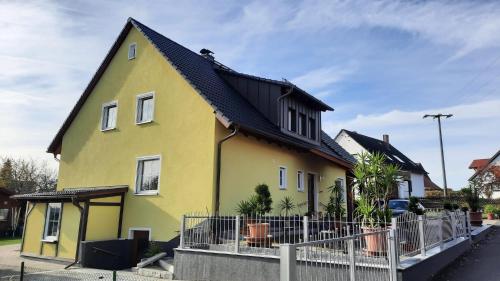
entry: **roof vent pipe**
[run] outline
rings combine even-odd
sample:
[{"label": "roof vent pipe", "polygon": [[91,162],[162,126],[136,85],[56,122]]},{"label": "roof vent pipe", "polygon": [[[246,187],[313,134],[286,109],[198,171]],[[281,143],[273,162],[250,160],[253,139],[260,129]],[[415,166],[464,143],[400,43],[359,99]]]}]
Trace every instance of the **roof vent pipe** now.
[{"label": "roof vent pipe", "polygon": [[383,139],[384,143],[389,144],[389,135],[387,134],[383,134]]},{"label": "roof vent pipe", "polygon": [[211,61],[214,61],[215,59],[214,54],[215,53],[210,50],[204,48],[199,51],[202,56]]}]

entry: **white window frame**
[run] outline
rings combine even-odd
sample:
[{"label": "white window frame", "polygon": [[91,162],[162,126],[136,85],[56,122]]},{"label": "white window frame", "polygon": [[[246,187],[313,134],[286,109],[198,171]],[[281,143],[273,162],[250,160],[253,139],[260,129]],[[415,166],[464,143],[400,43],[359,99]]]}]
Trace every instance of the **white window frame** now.
[{"label": "white window frame", "polygon": [[[161,171],[162,163],[162,159],[161,155],[153,155],[149,156],[144,156],[138,157],[136,158],[135,179],[135,190],[134,194],[137,195],[158,195],[160,191]],[[158,179],[158,186],[157,190],[153,190],[141,191],[139,190],[138,181],[139,174],[138,172],[139,164],[141,161],[145,161],[146,160],[159,160],[159,166],[160,164]]]},{"label": "white window frame", "polygon": [[306,191],[305,190],[304,185],[304,171],[300,170],[298,170],[297,173],[297,191],[302,192]]},{"label": "white window frame", "polygon": [[[137,43],[133,42],[134,43],[129,44],[128,49],[128,60],[132,60],[136,58],[137,54]],[[134,48],[134,53],[132,57],[130,53],[132,47]]]},{"label": "white window frame", "polygon": [[149,241],[153,240],[152,239],[152,229],[147,227],[130,227],[128,233],[128,239],[133,239],[133,231],[148,231],[149,233]]},{"label": "white window frame", "polygon": [[[284,190],[287,189],[287,169],[285,166],[281,166],[279,167],[278,176],[278,182],[280,190]],[[283,179],[282,180],[282,175],[281,171],[284,171],[283,175]]]},{"label": "white window frame", "polygon": [[[62,214],[62,203],[50,203],[47,205],[47,209],[45,213],[45,222],[43,236],[43,241],[46,241],[53,242],[57,241],[59,236],[59,232]],[[56,205],[59,209],[59,216],[58,220],[57,231],[55,236],[49,236],[47,235],[49,224],[50,213],[51,207],[56,207]]]},{"label": "white window frame", "polygon": [[[155,92],[153,91],[151,92],[149,92],[137,95],[136,100],[136,107],[135,122],[137,125],[149,123],[154,121],[155,103]],[[139,112],[139,107],[141,100],[151,97],[153,101],[152,114],[152,116],[150,120],[146,120],[142,121],[139,120],[139,116],[140,110]],[[142,106],[141,109],[142,111]]]},{"label": "white window frame", "polygon": [[[100,128],[102,132],[116,129],[118,120],[118,101],[116,100],[108,102],[102,104],[101,113],[101,119]],[[105,113],[106,109],[113,106],[117,107],[116,108],[116,112],[115,123],[113,127],[104,127],[105,123],[105,117],[107,117],[110,115],[106,114]]]}]

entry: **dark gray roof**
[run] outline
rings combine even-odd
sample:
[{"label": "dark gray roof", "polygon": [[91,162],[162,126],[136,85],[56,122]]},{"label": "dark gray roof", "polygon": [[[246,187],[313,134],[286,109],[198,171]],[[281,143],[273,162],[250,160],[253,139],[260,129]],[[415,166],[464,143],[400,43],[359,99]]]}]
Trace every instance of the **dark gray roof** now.
[{"label": "dark gray roof", "polygon": [[28,200],[32,201],[52,199],[61,200],[77,198],[100,197],[106,197],[119,195],[128,192],[128,186],[124,185],[120,186],[108,186],[96,187],[74,188],[66,188],[60,191],[41,192],[35,193],[24,194],[14,195],[10,197],[18,200]]},{"label": "dark gray roof", "polygon": [[[384,141],[360,134],[356,132],[343,129],[342,131],[346,133],[360,145],[371,153],[377,152],[382,154],[386,156],[387,162],[400,166],[402,170],[415,172],[424,174],[427,173],[421,164],[413,162],[413,161],[389,143],[385,143]],[[396,159],[399,158],[400,160]]]},{"label": "dark gray roof", "polygon": [[[318,150],[335,158],[348,166],[354,163],[350,157],[346,157],[347,153],[340,147],[331,144],[329,140],[323,137],[327,134],[323,133],[320,147],[282,133],[279,127],[271,122],[241,95],[225,82],[218,72],[220,68],[218,64],[192,51],[162,35],[134,19],[130,18],[110,51],[67,119],[50,145],[47,151],[56,154],[60,152],[60,146],[62,142],[62,137],[90,93],[126,36],[131,27],[135,26],[179,72],[204,99],[213,107],[215,112],[230,124],[237,126],[248,132],[266,137],[307,150]],[[310,95],[306,97],[317,102],[321,102]]]}]

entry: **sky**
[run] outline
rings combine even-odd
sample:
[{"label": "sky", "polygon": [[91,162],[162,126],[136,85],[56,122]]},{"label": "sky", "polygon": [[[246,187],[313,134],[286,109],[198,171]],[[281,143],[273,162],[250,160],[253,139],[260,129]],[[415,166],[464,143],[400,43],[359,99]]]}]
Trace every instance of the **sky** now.
[{"label": "sky", "polygon": [[442,122],[448,185],[455,190],[463,187],[472,173],[468,166],[472,159],[491,157],[500,147],[500,2],[474,1],[194,1],[0,1],[0,117],[0,156],[27,157],[49,161],[50,165],[58,165],[45,150],[92,77],[130,16],[194,51],[207,48],[213,51],[217,60],[241,72],[277,79],[286,78],[332,106],[336,110],[323,114],[323,129],[334,137],[342,127],[377,138],[389,133],[391,143],[415,162],[421,162],[437,184],[442,185],[442,180],[437,123],[431,119],[422,119],[423,114],[452,113],[453,117]]}]

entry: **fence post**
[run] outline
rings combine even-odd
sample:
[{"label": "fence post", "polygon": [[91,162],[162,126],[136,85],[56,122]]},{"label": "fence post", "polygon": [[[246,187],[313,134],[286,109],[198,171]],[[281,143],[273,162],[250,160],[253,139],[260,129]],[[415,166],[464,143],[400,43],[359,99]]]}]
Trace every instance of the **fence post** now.
[{"label": "fence post", "polygon": [[24,277],[24,262],[21,262],[20,277],[20,279],[18,280],[23,281]]},{"label": "fence post", "polygon": [[356,271],[355,254],[354,237],[350,237],[347,241],[348,250],[349,260],[349,267],[350,281],[355,281],[356,277]]},{"label": "fence post", "polygon": [[472,243],[472,236],[471,231],[472,233],[471,224],[469,211],[466,211],[465,216],[466,216],[465,218],[467,226],[467,229],[468,237],[471,243]]},{"label": "fence post", "polygon": [[456,212],[452,212],[451,215],[451,219],[452,235],[454,241],[457,237],[456,236]]},{"label": "fence post", "polygon": [[418,216],[418,224],[419,236],[421,252],[421,255],[424,256],[426,255],[425,242],[424,227],[424,223],[423,216],[419,215],[421,216]]},{"label": "fence post", "polygon": [[184,248],[184,243],[185,243],[184,239],[185,225],[185,220],[186,216],[184,215],[182,215],[180,227],[180,243],[179,248],[182,249]]},{"label": "fence post", "polygon": [[397,251],[397,242],[396,244],[397,238],[397,233],[395,229],[390,229],[387,235],[389,255],[390,277],[390,281],[397,281],[397,268],[399,263],[399,259]]},{"label": "fence post", "polygon": [[308,242],[309,241],[308,237],[309,233],[308,228],[309,230],[308,225],[308,216],[304,216],[303,219],[303,232],[304,242]]},{"label": "fence post", "polygon": [[289,244],[280,244],[280,281],[296,281],[296,246]]},{"label": "fence post", "polygon": [[235,234],[234,232],[235,238],[235,250],[234,248],[235,253],[238,253],[239,251],[239,245],[240,235],[239,237],[240,231],[240,216],[236,216],[235,219]]},{"label": "fence post", "polygon": [[438,221],[438,232],[439,246],[442,251],[443,248],[443,219],[441,216]]},{"label": "fence post", "polygon": [[396,265],[399,265],[400,261],[399,256],[399,241],[397,227],[397,218],[393,217],[392,219],[391,217],[391,229],[393,230],[394,244],[395,249],[394,247],[396,261]]}]

